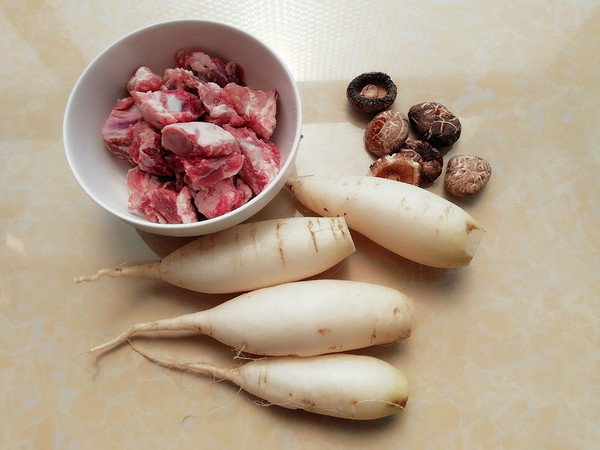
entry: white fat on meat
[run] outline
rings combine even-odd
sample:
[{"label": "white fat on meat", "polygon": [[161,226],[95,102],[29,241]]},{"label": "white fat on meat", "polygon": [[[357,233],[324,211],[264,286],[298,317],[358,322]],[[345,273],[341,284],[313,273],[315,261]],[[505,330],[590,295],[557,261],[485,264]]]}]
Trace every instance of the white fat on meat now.
[{"label": "white fat on meat", "polygon": [[244,123],[244,119],[237,114],[232,101],[227,92],[217,84],[212,82],[208,82],[198,87],[198,95],[208,115],[203,120],[220,125],[228,124],[234,126],[239,126]]},{"label": "white fat on meat", "polygon": [[244,120],[244,124],[255,132],[260,137],[266,139],[270,139],[276,127],[276,115],[278,94],[274,89],[266,90],[253,89],[232,83],[228,83],[223,89],[228,95],[236,111]]},{"label": "white fat on meat", "polygon": [[179,50],[176,54],[177,65],[181,68],[190,70],[203,81],[216,83],[222,87],[231,82],[240,84],[242,76],[242,69],[234,62],[225,62],[218,57],[214,57],[200,51],[187,52],[183,50]]},{"label": "white fat on meat", "polygon": [[219,126],[211,123],[203,122],[187,122],[168,125],[163,128],[161,142],[164,148],[178,155],[183,156],[195,155],[207,157],[212,157],[223,156],[240,151],[239,145],[235,137],[230,133]]},{"label": "white fat on meat", "polygon": [[143,119],[159,130],[167,125],[182,122],[186,122],[195,120],[200,116],[201,106],[198,97],[184,90],[160,90],[162,91],[144,92],[132,91],[131,95],[142,115]]},{"label": "white fat on meat", "polygon": [[160,76],[154,73],[147,66],[142,66],[137,69],[135,73],[129,80],[126,85],[127,90],[130,92],[135,91],[144,92],[161,90],[162,86],[162,80]]}]

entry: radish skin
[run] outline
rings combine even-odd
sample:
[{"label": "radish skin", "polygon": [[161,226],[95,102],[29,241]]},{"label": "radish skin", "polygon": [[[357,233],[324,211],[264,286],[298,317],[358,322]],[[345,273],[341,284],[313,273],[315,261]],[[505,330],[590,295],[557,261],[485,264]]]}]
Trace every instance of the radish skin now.
[{"label": "radish skin", "polygon": [[190,290],[206,293],[231,293],[248,291],[264,287],[303,279],[320,273],[332,267],[350,255],[356,250],[344,218],[296,217],[242,224],[217,233],[201,237],[175,251],[161,260],[150,264],[118,267],[114,269],[103,269],[93,276],[76,278],[75,282],[92,281],[105,277],[143,277],[157,279]]},{"label": "radish skin", "polygon": [[437,195],[422,188],[393,180],[369,176],[351,176],[332,178],[313,176],[290,178],[286,183],[295,198],[303,205],[317,214],[330,217],[344,217],[350,229],[357,231],[381,246],[403,257],[424,265],[441,268],[463,267],[469,264],[476,252],[484,231],[474,218],[458,206]]},{"label": "radish skin", "polygon": [[90,349],[91,355],[120,345],[135,334],[142,332],[173,331],[191,331],[204,334],[238,350],[258,355],[281,356],[293,355],[308,356],[345,351],[394,342],[409,337],[413,327],[414,303],[409,297],[392,288],[375,284],[345,280],[311,280],[287,283],[246,293],[211,309],[172,318],[137,324],[108,342]]},{"label": "radish skin", "polygon": [[150,355],[133,346],[134,350],[149,360],[164,367],[210,376],[219,379],[226,379],[247,392],[267,402],[267,406],[274,405],[290,409],[301,409],[309,412],[352,420],[373,420],[399,413],[404,410],[409,394],[409,383],[406,377],[396,368],[383,360],[369,356],[346,354],[331,354],[306,358],[292,357],[271,357],[254,360],[234,368],[224,368],[201,362],[191,362],[179,363],[166,361]]}]

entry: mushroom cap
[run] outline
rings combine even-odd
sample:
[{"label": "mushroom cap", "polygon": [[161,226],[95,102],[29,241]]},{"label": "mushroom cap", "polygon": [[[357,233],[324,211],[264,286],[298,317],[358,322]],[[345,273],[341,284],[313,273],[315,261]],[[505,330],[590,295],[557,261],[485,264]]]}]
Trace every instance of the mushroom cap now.
[{"label": "mushroom cap", "polygon": [[364,143],[367,150],[377,156],[389,155],[399,150],[408,138],[409,130],[408,118],[405,114],[399,111],[391,110],[387,110],[377,114],[367,125],[364,136]]},{"label": "mushroom cap", "polygon": [[445,147],[454,144],[460,137],[462,129],[461,124],[457,116],[440,103],[436,102],[424,102],[412,106],[409,110],[408,115],[410,122],[416,133],[421,139],[426,141],[435,147]]},{"label": "mushroom cap", "polygon": [[353,79],[347,87],[346,92],[347,99],[356,110],[369,113],[378,112],[385,110],[391,106],[395,100],[397,95],[397,88],[393,81],[387,74],[380,72],[368,72],[360,75]]},{"label": "mushroom cap", "polygon": [[[371,164],[369,171],[369,175],[377,177],[386,178],[418,186],[422,182],[420,177],[421,171],[420,164],[403,152],[383,156]],[[416,158],[420,156],[415,153]]]},{"label": "mushroom cap", "polygon": [[448,162],[444,179],[444,185],[447,191],[451,194],[458,197],[468,197],[477,194],[487,183],[491,177],[492,169],[490,164],[483,158],[471,155],[455,155]]},{"label": "mushroom cap", "polygon": [[433,183],[442,173],[444,163],[442,154],[435,148],[425,141],[417,140],[407,140],[398,152],[400,153],[408,152],[408,156],[410,156],[417,153],[419,159],[414,159],[419,163],[421,170],[420,174],[421,184]]}]

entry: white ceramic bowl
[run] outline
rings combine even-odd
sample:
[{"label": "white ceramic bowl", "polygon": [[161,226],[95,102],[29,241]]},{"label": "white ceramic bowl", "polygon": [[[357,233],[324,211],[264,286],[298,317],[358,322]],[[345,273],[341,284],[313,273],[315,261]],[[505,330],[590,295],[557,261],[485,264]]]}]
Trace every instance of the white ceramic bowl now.
[{"label": "white ceramic bowl", "polygon": [[[140,230],[167,236],[196,236],[217,232],[247,220],[270,202],[281,189],[293,168],[301,133],[301,107],[299,93],[293,77],[283,61],[265,45],[247,33],[223,24],[198,20],[175,20],[152,25],[131,33],[112,44],[93,60],[82,74],[74,87],[67,104],[64,117],[63,134],[66,156],[73,174],[85,192],[104,209]],[[147,66],[160,75],[167,68],[175,66],[174,54],[180,49],[199,50],[227,61],[236,61],[244,69],[244,81],[249,87],[259,89],[276,89],[279,95],[277,107],[277,127],[271,139],[278,147],[281,153],[280,173],[262,192],[243,206],[220,217],[189,224],[159,224],[153,223],[128,210],[128,190],[126,182],[126,173],[130,166],[107,151],[103,144],[101,129],[117,99],[127,96],[125,84],[139,66]]]}]

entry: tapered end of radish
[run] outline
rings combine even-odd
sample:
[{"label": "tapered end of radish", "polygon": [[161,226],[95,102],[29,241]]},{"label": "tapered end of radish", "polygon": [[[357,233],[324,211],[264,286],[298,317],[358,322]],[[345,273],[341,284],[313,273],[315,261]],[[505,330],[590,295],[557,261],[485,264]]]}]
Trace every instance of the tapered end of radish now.
[{"label": "tapered end of radish", "polygon": [[138,277],[160,279],[159,266],[160,268],[160,262],[154,262],[152,263],[128,266],[120,266],[113,269],[101,269],[95,274],[88,276],[82,276],[73,278],[75,283],[90,282],[96,281],[103,278],[116,278],[125,277],[134,278]]},{"label": "tapered end of radish", "polygon": [[112,271],[112,269],[110,270],[106,269],[102,269],[95,274],[94,275],[84,276],[75,277],[74,280],[75,283],[91,282],[96,281],[101,278],[108,276],[106,272]]}]

